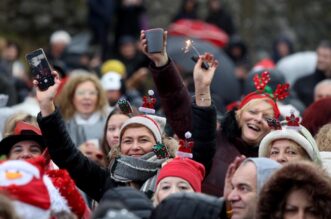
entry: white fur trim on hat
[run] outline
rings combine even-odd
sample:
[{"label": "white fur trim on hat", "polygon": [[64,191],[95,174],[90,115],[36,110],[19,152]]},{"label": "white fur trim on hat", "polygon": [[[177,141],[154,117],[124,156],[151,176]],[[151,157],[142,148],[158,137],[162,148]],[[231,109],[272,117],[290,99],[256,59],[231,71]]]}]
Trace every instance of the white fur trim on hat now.
[{"label": "white fur trim on hat", "polygon": [[[273,141],[281,139],[287,139],[291,140],[295,142],[305,150],[312,161],[318,164],[322,164],[321,163],[319,152],[316,145],[309,136],[306,137],[307,133],[306,132],[304,137],[303,133],[299,130],[289,129],[285,127],[284,126],[282,130],[276,130],[272,131],[263,138],[260,144],[259,149],[259,157],[269,157],[268,153],[269,149],[270,146]],[[305,128],[301,126],[300,128],[306,129]]]},{"label": "white fur trim on hat", "polygon": [[139,124],[144,126],[150,130],[153,134],[157,142],[162,142],[161,132],[160,128],[158,124],[155,120],[148,116],[144,115],[140,116],[136,116],[129,119],[122,125],[120,132],[120,143],[121,141],[121,140],[123,133],[122,133],[125,128],[126,127],[131,124]]}]

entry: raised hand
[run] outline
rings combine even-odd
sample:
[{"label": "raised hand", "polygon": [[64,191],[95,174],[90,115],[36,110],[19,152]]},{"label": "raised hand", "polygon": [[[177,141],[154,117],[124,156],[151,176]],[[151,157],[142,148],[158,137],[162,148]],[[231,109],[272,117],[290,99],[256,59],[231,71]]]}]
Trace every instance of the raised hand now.
[{"label": "raised hand", "polygon": [[54,80],[55,84],[54,85],[49,87],[47,90],[43,91],[40,90],[37,85],[38,85],[38,81],[37,80],[33,80],[33,83],[36,89],[36,97],[38,101],[40,108],[42,116],[47,116],[53,112],[54,112],[55,109],[54,100],[55,97],[59,86],[61,82],[60,79],[59,74],[55,71],[53,71],[52,74],[54,76]]},{"label": "raised hand", "polygon": [[242,156],[237,156],[235,159],[228,167],[225,179],[223,195],[223,197],[227,200],[228,197],[232,190],[232,185],[231,181],[234,174],[240,165],[246,158],[244,155],[240,155]]},{"label": "raised hand", "polygon": [[[218,65],[218,61],[216,60],[215,59],[213,55],[209,53],[205,53],[204,55],[199,56],[199,58],[194,68],[193,75],[194,79],[195,89],[196,102],[198,106],[209,106],[211,105],[211,101],[210,86],[216,69]],[[209,66],[208,70],[201,67],[203,62],[207,62]]]},{"label": "raised hand", "polygon": [[145,32],[146,31],[142,30],[140,35],[140,39],[139,46],[140,50],[150,59],[154,62],[154,64],[158,67],[164,66],[168,61],[168,56],[166,51],[167,39],[167,31],[164,31],[163,38],[163,49],[162,53],[148,53],[147,50],[147,41],[146,37]]}]

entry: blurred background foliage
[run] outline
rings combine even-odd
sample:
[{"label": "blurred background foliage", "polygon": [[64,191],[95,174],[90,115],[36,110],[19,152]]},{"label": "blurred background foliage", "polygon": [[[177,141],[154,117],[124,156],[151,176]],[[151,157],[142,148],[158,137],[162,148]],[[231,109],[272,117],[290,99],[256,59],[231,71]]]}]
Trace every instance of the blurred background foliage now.
[{"label": "blurred background foliage", "polygon": [[[314,50],[318,42],[322,39],[331,39],[331,0],[262,0],[222,0],[223,4],[226,9],[232,16],[239,33],[249,47],[253,57],[256,56],[256,52],[260,50],[270,51],[273,40],[280,35],[286,35],[294,41],[296,50]],[[83,31],[88,31],[86,16],[87,11],[86,6],[86,0],[0,0],[0,36],[15,40],[23,47],[23,51],[28,49],[46,46],[50,35],[54,30],[61,29],[67,30],[72,34],[76,34]],[[166,28],[169,24],[171,19],[177,11],[180,5],[180,1],[174,0],[145,0],[150,27],[162,27]],[[207,10],[206,5],[206,0],[200,0],[199,15],[202,19],[206,17]]]}]

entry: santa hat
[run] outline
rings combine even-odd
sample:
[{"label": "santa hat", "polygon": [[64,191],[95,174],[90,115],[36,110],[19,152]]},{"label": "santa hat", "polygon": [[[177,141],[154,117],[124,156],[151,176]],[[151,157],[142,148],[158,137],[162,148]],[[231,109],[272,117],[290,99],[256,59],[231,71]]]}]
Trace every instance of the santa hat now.
[{"label": "santa hat", "polygon": [[[42,156],[26,160],[9,160],[0,164],[0,189],[8,192],[14,200],[19,213],[25,218],[49,218],[50,212],[61,212],[63,211],[75,213],[79,218],[89,218],[83,216],[88,216],[88,208],[69,175],[65,170],[50,170],[44,171],[44,167],[46,166],[46,161]],[[45,217],[42,217],[41,213],[45,213]]]},{"label": "santa hat", "polygon": [[167,177],[178,177],[183,179],[187,181],[192,187],[195,192],[201,192],[201,185],[203,178],[204,180],[205,173],[205,169],[203,165],[195,161],[188,158],[181,158],[177,157],[172,160],[162,167],[157,178],[157,182],[156,185],[158,185],[161,180]]},{"label": "santa hat", "polygon": [[9,194],[10,197],[14,200],[14,204],[17,214],[22,218],[32,219],[36,218],[47,219],[50,217],[51,205],[51,201],[49,192],[45,183],[43,179],[44,175],[43,174],[42,168],[35,166],[30,163],[23,160],[8,160],[0,164],[0,190],[5,191]]},{"label": "santa hat", "polygon": [[179,142],[179,147],[177,152],[176,153],[178,157],[187,158],[193,158],[192,149],[194,145],[194,143],[192,139],[192,135],[189,131],[185,133],[185,139],[180,139]]},{"label": "santa hat", "polygon": [[161,129],[157,122],[149,116],[147,115],[137,115],[139,116],[135,116],[125,121],[120,130],[120,143],[124,132],[127,126],[134,124],[138,124],[143,126],[150,130],[152,133],[157,143],[158,142],[162,142],[162,134]]},{"label": "santa hat", "polygon": [[0,143],[0,155],[8,155],[12,146],[18,142],[26,140],[31,140],[36,142],[40,145],[43,150],[46,146],[41,133],[40,129],[31,124],[27,123],[28,122],[18,121],[14,129],[14,134],[10,135],[3,139]]}]

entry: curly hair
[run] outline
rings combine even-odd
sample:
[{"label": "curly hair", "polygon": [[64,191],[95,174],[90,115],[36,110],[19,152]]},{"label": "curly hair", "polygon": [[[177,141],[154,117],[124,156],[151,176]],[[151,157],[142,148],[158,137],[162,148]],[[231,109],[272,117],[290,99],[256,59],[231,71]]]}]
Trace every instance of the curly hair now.
[{"label": "curly hair", "polygon": [[261,191],[258,204],[257,213],[257,219],[282,219],[283,217],[286,200],[290,193],[295,190],[302,190],[311,197],[313,206],[318,213],[319,218],[324,219],[331,218],[331,210],[329,206],[331,206],[331,178],[321,168],[310,162],[304,161],[301,162],[289,163],[275,173],[264,186]]},{"label": "curly hair", "polygon": [[321,127],[315,137],[317,145],[320,151],[331,151],[331,125],[330,123]]},{"label": "curly hair", "polygon": [[105,92],[103,89],[99,79],[96,75],[93,74],[83,70],[77,70],[73,72],[72,72],[68,80],[65,84],[60,94],[57,98],[56,100],[56,104],[58,105],[65,120],[72,118],[76,111],[73,101],[75,91],[78,85],[85,82],[90,81],[95,85],[95,87],[98,92],[98,98],[96,106],[96,111],[100,111],[104,113],[105,113],[105,109],[107,105],[107,100]]}]

